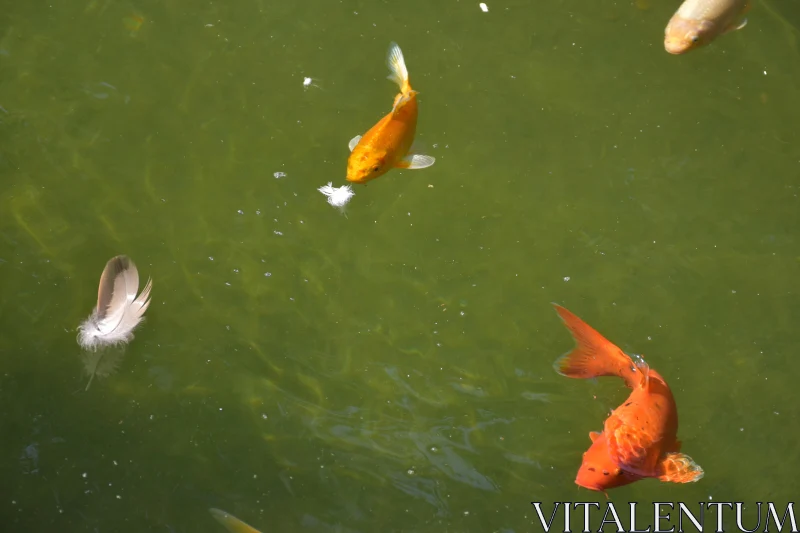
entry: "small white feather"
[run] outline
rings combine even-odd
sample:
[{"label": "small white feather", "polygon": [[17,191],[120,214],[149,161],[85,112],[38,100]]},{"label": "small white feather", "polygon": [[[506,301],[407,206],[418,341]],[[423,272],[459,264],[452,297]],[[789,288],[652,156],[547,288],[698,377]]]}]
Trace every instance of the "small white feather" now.
[{"label": "small white feather", "polygon": [[133,338],[133,331],[142,322],[144,313],[149,306],[152,282],[150,278],[137,298],[139,282],[138,271],[134,263],[126,256],[120,255],[108,261],[101,277],[97,304],[91,315],[79,326],[78,342],[84,349],[95,350],[104,346],[129,343]]},{"label": "small white feather", "polygon": [[318,191],[325,195],[329,204],[335,207],[343,208],[355,194],[349,185],[345,185],[337,188],[332,186],[332,182],[328,182],[328,184],[318,189]]}]

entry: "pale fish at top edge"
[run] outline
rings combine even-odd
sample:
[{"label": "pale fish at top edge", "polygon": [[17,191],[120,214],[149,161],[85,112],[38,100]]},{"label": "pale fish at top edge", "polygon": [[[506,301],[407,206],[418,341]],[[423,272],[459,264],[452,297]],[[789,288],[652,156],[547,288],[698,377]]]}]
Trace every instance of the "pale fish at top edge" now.
[{"label": "pale fish at top edge", "polygon": [[723,34],[743,28],[748,20],[743,16],[750,8],[750,0],[687,0],[682,3],[665,28],[664,47],[667,52],[674,55],[684,54],[694,49],[707,45]]}]

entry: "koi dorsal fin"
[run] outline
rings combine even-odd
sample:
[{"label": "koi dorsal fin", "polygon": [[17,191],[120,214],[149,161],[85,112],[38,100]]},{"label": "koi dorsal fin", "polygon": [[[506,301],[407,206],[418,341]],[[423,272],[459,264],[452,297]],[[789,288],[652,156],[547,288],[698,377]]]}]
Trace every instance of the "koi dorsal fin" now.
[{"label": "koi dorsal fin", "polygon": [[413,98],[419,93],[415,90],[408,90],[410,91],[398,93],[395,98],[392,111],[393,114],[406,105]]},{"label": "koi dorsal fin", "polygon": [[646,362],[641,355],[633,355],[634,366],[631,370],[637,371],[637,370],[641,373],[641,377],[640,381],[639,386],[649,392],[649,381],[650,367]]},{"label": "koi dorsal fin", "polygon": [[684,483],[695,482],[701,479],[704,475],[704,470],[687,455],[680,453],[669,453],[658,465],[658,477],[661,481],[677,483]]}]

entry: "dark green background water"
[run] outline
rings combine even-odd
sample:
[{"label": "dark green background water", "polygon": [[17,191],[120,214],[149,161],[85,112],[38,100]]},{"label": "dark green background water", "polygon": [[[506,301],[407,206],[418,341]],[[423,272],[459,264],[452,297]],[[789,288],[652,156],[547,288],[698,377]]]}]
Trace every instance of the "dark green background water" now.
[{"label": "dark green background water", "polygon": [[[646,480],[611,492],[612,501],[784,501],[795,498],[800,465],[797,388],[800,251],[798,217],[800,92],[799,7],[789,0],[756,1],[747,27],[687,56],[671,57],[662,48],[663,28],[679,3],[654,0],[643,10],[626,1],[489,2],[489,14],[467,1],[354,2],[344,1],[8,2],[0,15],[0,406],[0,527],[3,531],[178,532],[221,531],[206,508],[221,507],[265,531],[537,532],[531,501],[606,501],[572,483],[589,435],[628,394],[620,380],[578,381],[557,375],[550,365],[573,344],[549,302],[564,304],[628,352],[641,353],[671,384],[680,410],[683,447],[707,472],[699,484],[675,485]],[[401,45],[420,104],[418,136],[438,162],[426,171],[395,171],[356,190],[345,217],[327,204],[317,187],[344,184],[348,141],[388,112],[397,89],[386,78],[385,54],[391,39]],[[103,264],[124,252],[154,281],[152,305],[117,374],[86,385],[75,329],[92,309]],[[134,14],[145,20],[137,32],[123,22]]]}]

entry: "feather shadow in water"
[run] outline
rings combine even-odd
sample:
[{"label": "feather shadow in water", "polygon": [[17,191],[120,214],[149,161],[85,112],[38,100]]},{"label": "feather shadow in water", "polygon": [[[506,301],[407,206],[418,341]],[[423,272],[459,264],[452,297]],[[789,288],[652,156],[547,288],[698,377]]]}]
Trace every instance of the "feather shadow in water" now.
[{"label": "feather shadow in water", "polygon": [[90,377],[85,390],[88,390],[95,376],[99,378],[105,378],[111,375],[117,371],[124,356],[124,348],[120,347],[112,347],[108,349],[97,351],[96,350],[84,352],[82,359],[84,367],[84,372]]}]

